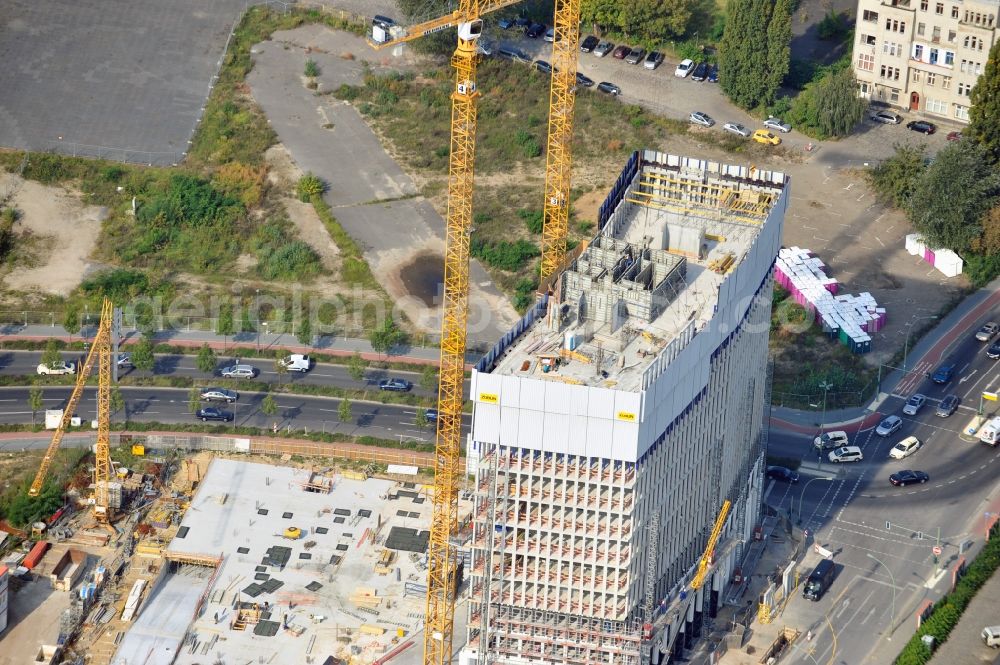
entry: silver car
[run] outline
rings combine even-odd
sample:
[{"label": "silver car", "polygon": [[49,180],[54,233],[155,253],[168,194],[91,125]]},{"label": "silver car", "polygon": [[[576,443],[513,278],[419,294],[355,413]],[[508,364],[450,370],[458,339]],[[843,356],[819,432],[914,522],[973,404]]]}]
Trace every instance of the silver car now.
[{"label": "silver car", "polygon": [[603,57],[607,55],[614,48],[614,44],[606,40],[602,40],[593,50],[593,55],[597,57]]},{"label": "silver car", "polygon": [[690,114],[689,119],[692,123],[706,127],[710,127],[714,126],[715,122],[711,117],[704,113],[699,111],[695,111]]},{"label": "silver car", "polygon": [[226,378],[236,378],[240,379],[249,378],[253,378],[256,374],[256,370],[253,366],[238,364],[232,366],[226,367],[221,370],[221,375]]},{"label": "silver car", "polygon": [[722,126],[724,130],[742,137],[747,138],[751,136],[751,131],[740,123],[726,123]]},{"label": "silver car", "polygon": [[204,401],[215,401],[232,403],[238,400],[239,396],[238,392],[222,388],[207,388],[201,392],[200,399]]},{"label": "silver car", "polygon": [[776,131],[783,133],[787,133],[791,131],[791,126],[779,119],[774,117],[768,117],[763,123],[764,127]]}]

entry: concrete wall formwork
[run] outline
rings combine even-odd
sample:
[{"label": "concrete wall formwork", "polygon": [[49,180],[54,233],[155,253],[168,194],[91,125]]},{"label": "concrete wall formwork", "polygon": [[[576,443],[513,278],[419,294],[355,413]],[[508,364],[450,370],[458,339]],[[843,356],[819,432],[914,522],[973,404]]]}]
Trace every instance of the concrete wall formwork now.
[{"label": "concrete wall formwork", "polygon": [[6,629],[8,621],[8,598],[9,576],[9,569],[0,563],[0,635]]}]

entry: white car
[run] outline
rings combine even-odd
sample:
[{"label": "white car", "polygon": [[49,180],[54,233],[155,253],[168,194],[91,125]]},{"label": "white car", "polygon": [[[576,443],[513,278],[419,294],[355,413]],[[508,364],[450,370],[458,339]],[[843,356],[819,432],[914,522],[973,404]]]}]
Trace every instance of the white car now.
[{"label": "white car", "polygon": [[849,441],[849,435],[844,431],[833,431],[824,433],[814,438],[814,447],[820,450],[831,450],[848,445]]},{"label": "white car", "polygon": [[763,123],[764,127],[783,133],[787,133],[791,131],[791,126],[780,119],[773,117],[768,117]]},{"label": "white car", "polygon": [[303,373],[309,371],[311,364],[311,360],[307,355],[299,354],[292,354],[278,361],[280,364],[289,371],[301,372]]},{"label": "white car", "polygon": [[927,398],[923,395],[918,393],[911,396],[903,407],[902,412],[907,415],[915,416],[925,403]]},{"label": "white car", "polygon": [[751,136],[751,131],[740,123],[726,123],[722,126],[724,130],[742,137],[747,138]]},{"label": "white car", "polygon": [[910,436],[897,443],[890,451],[889,456],[893,459],[904,459],[918,450],[922,444],[916,437]]},{"label": "white car", "polygon": [[883,437],[888,436],[900,429],[902,425],[902,420],[897,416],[893,415],[884,419],[878,426],[875,431],[876,434]]},{"label": "white car", "polygon": [[714,126],[715,122],[711,117],[704,113],[699,111],[695,111],[690,114],[689,118],[690,122],[706,127],[710,127]]},{"label": "white car", "polygon": [[253,378],[256,374],[256,370],[253,366],[239,364],[223,368],[220,373],[224,378]]},{"label": "white car", "polygon": [[71,375],[75,373],[75,366],[73,362],[58,361],[50,364],[39,364],[36,369],[38,375]]},{"label": "white car", "polygon": [[695,64],[691,59],[683,59],[678,65],[675,70],[675,77],[685,78],[690,75],[694,68]]},{"label": "white car", "polygon": [[863,455],[861,449],[856,446],[845,446],[830,452],[828,456],[829,461],[834,463],[859,462],[863,460]]}]

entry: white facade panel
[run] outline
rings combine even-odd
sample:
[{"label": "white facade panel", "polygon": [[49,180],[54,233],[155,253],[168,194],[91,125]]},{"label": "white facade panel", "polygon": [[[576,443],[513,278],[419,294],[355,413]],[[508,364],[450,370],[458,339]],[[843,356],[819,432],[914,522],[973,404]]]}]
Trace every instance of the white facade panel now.
[{"label": "white facade panel", "polygon": [[615,390],[591,387],[589,391],[589,415],[593,418],[611,419],[614,418],[615,399]]},{"label": "white facade panel", "polygon": [[522,408],[518,410],[519,423],[518,424],[519,431],[518,446],[535,450],[543,450],[544,426],[544,412]]},{"label": "white facade panel", "polygon": [[519,399],[521,384],[521,378],[514,376],[506,375],[502,377],[500,392],[500,404],[504,407],[517,407],[519,404]]},{"label": "white facade panel", "polygon": [[500,405],[479,403],[474,410],[473,427],[477,441],[487,443],[496,444],[500,442]]},{"label": "white facade panel", "polygon": [[473,372],[478,375],[478,379],[474,387],[474,391],[471,395],[473,400],[478,401],[484,401],[496,403],[495,400],[491,400],[489,396],[492,395],[499,396],[502,386],[502,376],[483,373],[479,373]]},{"label": "white facade panel", "polygon": [[544,407],[545,411],[551,413],[568,414],[572,412],[572,399],[576,393],[583,393],[587,390],[583,387],[553,382],[545,382],[545,396]]},{"label": "white facade panel", "polygon": [[574,416],[569,418],[567,452],[572,455],[587,456],[587,438],[591,423],[591,419],[584,416]]},{"label": "white facade panel", "polygon": [[613,423],[610,419],[598,418],[589,418],[586,440],[587,452],[588,456],[606,456],[611,457],[614,442],[613,433]]},{"label": "white facade panel", "polygon": [[[500,428],[499,442],[501,445],[514,447],[519,446],[519,410],[515,407],[510,407],[501,405]],[[478,411],[479,406],[475,407]]]},{"label": "white facade panel", "polygon": [[523,377],[520,381],[520,409],[535,410],[542,411],[545,407],[545,381],[537,380]]},{"label": "white facade panel", "polygon": [[544,414],[544,434],[543,445],[546,452],[560,453],[564,454],[568,452],[569,430],[570,415],[559,413],[553,413],[546,411]]}]

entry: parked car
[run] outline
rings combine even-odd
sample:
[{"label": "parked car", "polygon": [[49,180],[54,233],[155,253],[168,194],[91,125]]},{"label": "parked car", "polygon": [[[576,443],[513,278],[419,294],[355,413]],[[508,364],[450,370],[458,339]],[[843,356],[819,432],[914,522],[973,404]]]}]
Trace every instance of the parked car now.
[{"label": "parked car", "polygon": [[956,367],[954,363],[947,363],[938,367],[934,374],[932,376],[932,381],[937,384],[947,384],[952,380]]},{"label": "parked car", "polygon": [[214,387],[205,389],[201,392],[200,399],[204,401],[217,401],[231,403],[236,402],[240,396],[238,392],[223,388]]},{"label": "parked car", "polygon": [[604,81],[597,84],[597,89],[610,95],[617,96],[621,94],[620,88],[615,84],[608,82]]},{"label": "parked car", "polygon": [[38,375],[71,375],[75,373],[75,364],[71,362],[57,361],[50,364],[41,363],[37,366],[36,371]]},{"label": "parked car", "polygon": [[134,364],[129,353],[120,353],[118,357],[117,364],[120,369],[134,369]]},{"label": "parked car", "polygon": [[848,445],[849,441],[849,437],[846,431],[833,431],[824,433],[814,438],[813,442],[815,448],[819,451],[824,451],[831,450]]},{"label": "parked car", "polygon": [[751,131],[740,123],[725,123],[722,128],[728,132],[747,138],[751,136]]},{"label": "parked car", "polygon": [[528,17],[520,16],[515,19],[515,27],[525,28],[529,27],[534,23]]},{"label": "parked car", "polygon": [[712,83],[717,83],[719,78],[718,76],[719,72],[718,64],[712,64],[709,70],[707,80]]},{"label": "parked car", "polygon": [[553,43],[554,41],[554,27],[549,27],[545,32],[542,39],[546,42]]},{"label": "parked car", "polygon": [[531,62],[531,58],[527,54],[520,50],[512,47],[502,46],[497,50],[497,54],[501,57],[507,58],[511,60],[525,62]]},{"label": "parked car", "polygon": [[552,68],[551,64],[546,61],[542,60],[536,60],[533,64],[534,68],[543,73],[552,73]]},{"label": "parked car", "polygon": [[900,441],[890,450],[889,457],[893,459],[904,459],[918,450],[921,445],[920,440],[913,436],[910,436]]},{"label": "parked car", "polygon": [[516,27],[515,19],[507,17],[503,17],[498,20],[497,24],[499,28],[506,30]]},{"label": "parked car", "polygon": [[544,24],[533,23],[525,29],[525,36],[532,39],[536,39],[540,37],[545,33],[546,29]]},{"label": "parked car", "polygon": [[901,418],[895,415],[891,415],[884,419],[877,427],[875,431],[877,435],[885,437],[890,435],[900,429],[903,423]]},{"label": "parked car", "polygon": [[893,112],[885,110],[874,112],[870,117],[872,121],[883,124],[899,124],[903,121],[901,116]]},{"label": "parked car", "polygon": [[612,54],[615,59],[625,59],[631,52],[631,47],[624,45],[619,45],[613,52]]},{"label": "parked car", "polygon": [[252,378],[256,375],[257,371],[253,366],[241,364],[237,364],[232,366],[226,367],[221,370],[221,376],[228,378],[235,378],[239,379]]},{"label": "parked car", "polygon": [[984,627],[981,633],[981,637],[984,643],[984,645],[995,649],[1000,647],[1000,625],[993,626],[988,626]]},{"label": "parked car", "polygon": [[928,121],[918,120],[909,122],[906,126],[908,129],[928,135],[934,134],[936,130],[936,125]]},{"label": "parked car", "polygon": [[832,451],[828,455],[829,461],[835,463],[858,462],[863,461],[863,455],[861,449],[856,446],[845,446]]},{"label": "parked car", "polygon": [[695,111],[690,114],[689,119],[690,122],[706,127],[710,127],[714,126],[715,122],[711,117],[704,113],[699,111]]},{"label": "parked car", "polygon": [[820,560],[803,585],[803,597],[814,602],[819,601],[830,587],[836,575],[836,565],[833,560],[824,558]]},{"label": "parked car", "polygon": [[1000,358],[1000,341],[999,341],[992,344],[987,348],[986,353],[987,357],[995,360]]},{"label": "parked car", "polygon": [[233,414],[214,407],[200,408],[196,413],[196,417],[203,421],[217,421],[228,422],[233,419]]},{"label": "parked car", "polygon": [[379,382],[379,389],[383,391],[404,392],[409,392],[412,388],[413,383],[405,379],[395,378],[391,378],[389,379],[384,379]]},{"label": "parked car", "polygon": [[425,417],[429,423],[436,423],[438,420],[438,413],[439,413],[437,409],[425,409]]},{"label": "parked car", "polygon": [[927,398],[923,395],[918,393],[911,396],[903,407],[902,412],[907,415],[915,416],[925,403]]},{"label": "parked car", "polygon": [[963,135],[962,131],[951,131],[946,136],[946,141],[958,141],[962,139]]},{"label": "parked car", "polygon": [[755,142],[770,145],[778,145],[781,143],[781,139],[773,133],[765,129],[758,129],[753,133],[752,137]]},{"label": "parked car", "polygon": [[695,64],[691,59],[683,59],[677,66],[675,70],[675,77],[685,78],[690,74]]},{"label": "parked car", "polygon": [[629,54],[625,58],[625,62],[632,65],[635,65],[643,61],[646,54],[645,50],[641,48],[637,48],[631,50]]},{"label": "parked car", "polygon": [[781,119],[773,117],[769,117],[762,123],[765,128],[783,133],[787,133],[791,131],[791,126],[787,123],[783,122]]},{"label": "parked car", "polygon": [[577,71],[576,78],[577,84],[586,87],[592,87],[596,84],[594,81],[585,75]]},{"label": "parked car", "polygon": [[601,42],[597,37],[592,35],[589,35],[581,41],[580,48],[581,52],[588,53],[592,52],[596,46]]},{"label": "parked car", "polygon": [[978,341],[985,342],[990,341],[1000,330],[1000,324],[993,322],[988,322],[982,326],[976,334],[975,337]]},{"label": "parked car", "polygon": [[703,81],[707,78],[709,66],[707,62],[699,62],[695,67],[693,71],[691,76],[692,80],[699,82]]},{"label": "parked car", "polygon": [[954,394],[949,394],[940,402],[936,410],[935,415],[939,417],[949,417],[957,408],[960,402],[960,398]]},{"label": "parked car", "polygon": [[922,471],[904,470],[891,474],[889,478],[890,482],[893,486],[904,486],[914,484],[926,483],[929,479],[929,475]]},{"label": "parked car", "polygon": [[642,65],[647,69],[654,70],[660,66],[664,59],[663,54],[657,51],[652,51],[647,54]]},{"label": "parked car", "polygon": [[603,57],[605,56],[614,49],[614,45],[611,41],[603,40],[593,49],[593,55],[597,57]]},{"label": "parked car", "polygon": [[279,364],[289,371],[304,373],[310,370],[312,363],[308,355],[300,354],[291,354],[279,360]]},{"label": "parked car", "polygon": [[796,472],[784,466],[768,466],[766,472],[767,477],[775,480],[792,484],[799,482],[799,474]]}]

